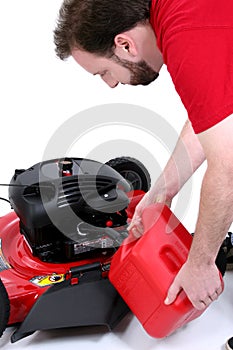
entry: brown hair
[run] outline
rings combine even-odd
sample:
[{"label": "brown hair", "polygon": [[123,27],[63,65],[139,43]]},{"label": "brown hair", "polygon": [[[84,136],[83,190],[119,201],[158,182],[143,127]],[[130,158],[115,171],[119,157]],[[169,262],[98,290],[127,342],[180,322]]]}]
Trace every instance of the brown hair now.
[{"label": "brown hair", "polygon": [[110,56],[113,51],[115,36],[134,27],[139,23],[143,23],[149,18],[150,0],[64,0],[59,12],[57,25],[54,31],[54,42],[56,46],[56,53],[59,58],[65,59],[69,57],[73,48],[77,48],[103,56]]}]

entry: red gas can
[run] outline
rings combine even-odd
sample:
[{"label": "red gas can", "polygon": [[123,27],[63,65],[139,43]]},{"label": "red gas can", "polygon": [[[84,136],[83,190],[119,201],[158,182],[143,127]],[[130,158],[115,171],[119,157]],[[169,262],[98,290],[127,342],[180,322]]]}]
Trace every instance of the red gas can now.
[{"label": "red gas can", "polygon": [[174,303],[170,305],[165,305],[164,302],[168,289],[177,273],[186,260],[191,245],[192,239],[191,235],[180,222],[168,207],[162,204],[155,204],[145,209],[142,217],[145,233],[140,239],[136,240],[130,235],[123,243],[113,257],[110,270],[109,279],[148,333],[151,337],[161,338],[170,334],[178,328],[201,315],[202,311],[195,309],[183,291],[179,294]]}]

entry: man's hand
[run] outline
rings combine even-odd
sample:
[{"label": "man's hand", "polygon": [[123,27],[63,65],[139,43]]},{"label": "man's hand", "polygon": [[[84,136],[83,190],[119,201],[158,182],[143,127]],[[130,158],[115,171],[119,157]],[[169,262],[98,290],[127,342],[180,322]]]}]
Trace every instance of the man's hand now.
[{"label": "man's hand", "polygon": [[156,197],[154,193],[152,191],[148,191],[143,197],[136,207],[134,214],[134,215],[130,224],[128,227],[128,231],[131,231],[134,237],[138,238],[143,235],[144,231],[144,229],[142,221],[142,212],[143,212],[145,208],[154,203],[159,202],[163,202],[170,207],[171,203],[171,199],[166,201],[162,195]]},{"label": "man's hand", "polygon": [[201,267],[203,268],[197,267],[187,261],[182,267],[173,282],[168,291],[167,296],[164,302],[168,305],[174,302],[180,291],[183,290],[195,308],[199,310],[202,310],[209,306],[214,300],[216,300],[223,290],[223,288],[221,280],[217,266],[215,264]]}]

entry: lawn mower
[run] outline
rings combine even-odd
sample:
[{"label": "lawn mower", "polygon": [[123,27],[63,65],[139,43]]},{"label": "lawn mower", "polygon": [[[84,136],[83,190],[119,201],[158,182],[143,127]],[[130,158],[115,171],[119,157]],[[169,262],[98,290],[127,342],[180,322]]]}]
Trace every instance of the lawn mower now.
[{"label": "lawn mower", "polygon": [[[149,189],[151,181],[148,171],[140,161],[130,157],[118,157],[104,164],[93,160],[80,158],[67,158],[47,160],[36,164],[27,169],[16,169],[9,185],[9,199],[12,211],[0,218],[0,337],[7,326],[17,326],[11,337],[12,344],[38,330],[97,325],[104,325],[111,331],[130,310],[128,306],[109,280],[109,273],[112,259],[124,240],[128,235],[127,227],[134,213],[135,207]],[[216,262],[223,275],[225,270],[225,254],[221,249]]]},{"label": "lawn mower", "polygon": [[128,312],[129,308],[109,281],[108,276],[112,258],[116,251],[128,234],[126,226],[133,215],[135,207],[150,186],[150,175],[142,163],[132,157],[120,157],[111,160],[104,164],[93,160],[80,158],[67,158],[47,160],[36,164],[27,169],[16,169],[9,185],[9,200],[12,210],[0,219],[0,337],[7,326],[15,325],[16,329],[10,338],[14,343],[38,330],[95,325],[106,325],[111,331]]}]

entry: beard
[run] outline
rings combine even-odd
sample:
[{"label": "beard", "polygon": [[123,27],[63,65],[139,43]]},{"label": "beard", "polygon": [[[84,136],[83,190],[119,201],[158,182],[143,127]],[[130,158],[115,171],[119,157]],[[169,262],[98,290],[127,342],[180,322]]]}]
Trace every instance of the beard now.
[{"label": "beard", "polygon": [[114,60],[114,61],[123,67],[128,69],[130,72],[130,80],[129,84],[134,86],[138,85],[142,85],[144,86],[148,85],[158,78],[159,74],[159,73],[155,71],[143,60],[140,61],[136,63],[123,59],[121,59],[117,56],[115,54],[110,57]]}]

